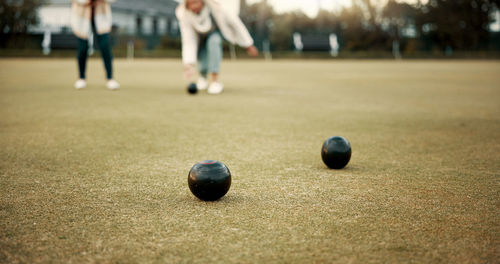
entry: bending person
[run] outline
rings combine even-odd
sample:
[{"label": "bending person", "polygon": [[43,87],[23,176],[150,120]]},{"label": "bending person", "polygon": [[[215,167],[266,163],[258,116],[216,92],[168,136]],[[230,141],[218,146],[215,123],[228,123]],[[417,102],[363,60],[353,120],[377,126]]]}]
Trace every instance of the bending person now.
[{"label": "bending person", "polygon": [[[220,67],[222,56],[222,36],[231,43],[246,48],[249,55],[254,57],[258,55],[258,51],[253,44],[253,40],[248,31],[238,16],[228,13],[217,0],[185,0],[176,8],[176,15],[180,24],[182,47],[182,58],[184,66],[184,75],[187,80],[192,79],[195,73],[195,66],[199,59],[198,67],[200,75],[197,83],[197,87],[200,91],[208,88],[208,93],[213,94],[220,94],[223,90],[223,84],[219,81]],[[210,73],[211,80],[208,79]]]}]

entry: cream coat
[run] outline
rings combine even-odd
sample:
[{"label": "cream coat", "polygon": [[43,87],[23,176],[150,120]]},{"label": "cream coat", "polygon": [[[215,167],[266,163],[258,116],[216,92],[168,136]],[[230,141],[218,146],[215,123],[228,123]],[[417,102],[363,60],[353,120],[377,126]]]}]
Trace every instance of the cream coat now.
[{"label": "cream coat", "polygon": [[[219,1],[215,0],[204,0],[205,4],[208,6],[217,25],[224,38],[231,43],[246,48],[253,45],[253,39],[239,17],[228,12],[223,8]],[[195,64],[197,61],[197,57],[199,41],[199,35],[195,30],[193,26],[193,22],[187,13],[192,11],[187,10],[184,3],[180,3],[176,10],[176,15],[180,25],[182,45],[182,56],[184,64]]]},{"label": "cream coat", "polygon": [[[91,29],[91,9],[89,5],[90,0],[72,0],[72,9],[71,22],[73,33],[78,37],[82,39],[87,39],[90,33]],[[103,34],[111,32],[112,22],[111,9],[109,3],[116,0],[106,0],[95,6],[95,22],[96,26],[97,34]]]}]

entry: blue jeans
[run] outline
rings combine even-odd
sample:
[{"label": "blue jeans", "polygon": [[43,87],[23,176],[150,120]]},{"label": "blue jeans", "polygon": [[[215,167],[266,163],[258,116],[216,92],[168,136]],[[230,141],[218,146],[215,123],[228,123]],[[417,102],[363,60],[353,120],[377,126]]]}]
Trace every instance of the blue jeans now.
[{"label": "blue jeans", "polygon": [[205,77],[207,76],[207,73],[219,73],[223,52],[222,47],[222,39],[221,34],[217,31],[213,31],[208,36],[200,38],[200,43],[198,55],[199,59],[199,70],[201,75]]}]

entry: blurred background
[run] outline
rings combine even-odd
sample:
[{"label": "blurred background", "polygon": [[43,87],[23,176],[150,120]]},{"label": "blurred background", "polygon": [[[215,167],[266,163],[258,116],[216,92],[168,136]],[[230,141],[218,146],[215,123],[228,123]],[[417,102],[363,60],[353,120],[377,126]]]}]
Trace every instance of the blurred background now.
[{"label": "blurred background", "polygon": [[[267,59],[278,58],[479,58],[500,58],[500,0],[312,0],[222,0],[223,4],[232,12],[239,14],[254,38],[257,46],[263,52],[262,56]],[[74,57],[77,41],[70,28],[70,0],[0,0],[0,57],[43,57]],[[175,16],[175,8],[179,3],[174,0],[118,0],[112,4],[113,20],[112,40],[115,57],[180,57],[180,32]],[[247,57],[242,49],[225,44],[225,56],[234,59]]]}]

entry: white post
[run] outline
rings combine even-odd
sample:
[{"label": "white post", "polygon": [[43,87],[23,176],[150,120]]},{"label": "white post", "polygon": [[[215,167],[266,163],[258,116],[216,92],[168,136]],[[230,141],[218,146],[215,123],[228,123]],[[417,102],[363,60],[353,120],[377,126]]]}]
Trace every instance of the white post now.
[{"label": "white post", "polygon": [[296,52],[299,53],[301,53],[303,49],[303,45],[301,35],[301,34],[297,32],[293,34],[293,40]]},{"label": "white post", "polygon": [[234,44],[230,44],[229,46],[230,50],[230,55],[232,61],[233,59],[233,61],[237,59],[236,53],[235,46]]},{"label": "white post", "polygon": [[393,51],[393,55],[397,61],[398,60],[401,59],[400,46],[399,41],[397,40],[393,40],[393,45],[392,43]]},{"label": "white post", "polygon": [[272,60],[272,56],[270,46],[270,41],[267,39],[266,38],[263,42],[263,52],[265,59],[265,60],[269,61]]},{"label": "white post", "polygon": [[338,38],[337,38],[336,34],[332,33],[331,35],[330,33],[329,39],[330,49],[331,47],[330,53],[332,57],[336,57],[338,56],[339,48]]},{"label": "white post", "polygon": [[127,43],[127,60],[129,61],[133,61],[134,57],[134,44],[133,40],[129,40]]},{"label": "white post", "polygon": [[42,42],[43,54],[45,55],[49,55],[51,51],[51,47],[50,49],[51,43],[51,32],[49,28],[47,28],[44,33],[44,37]]}]

